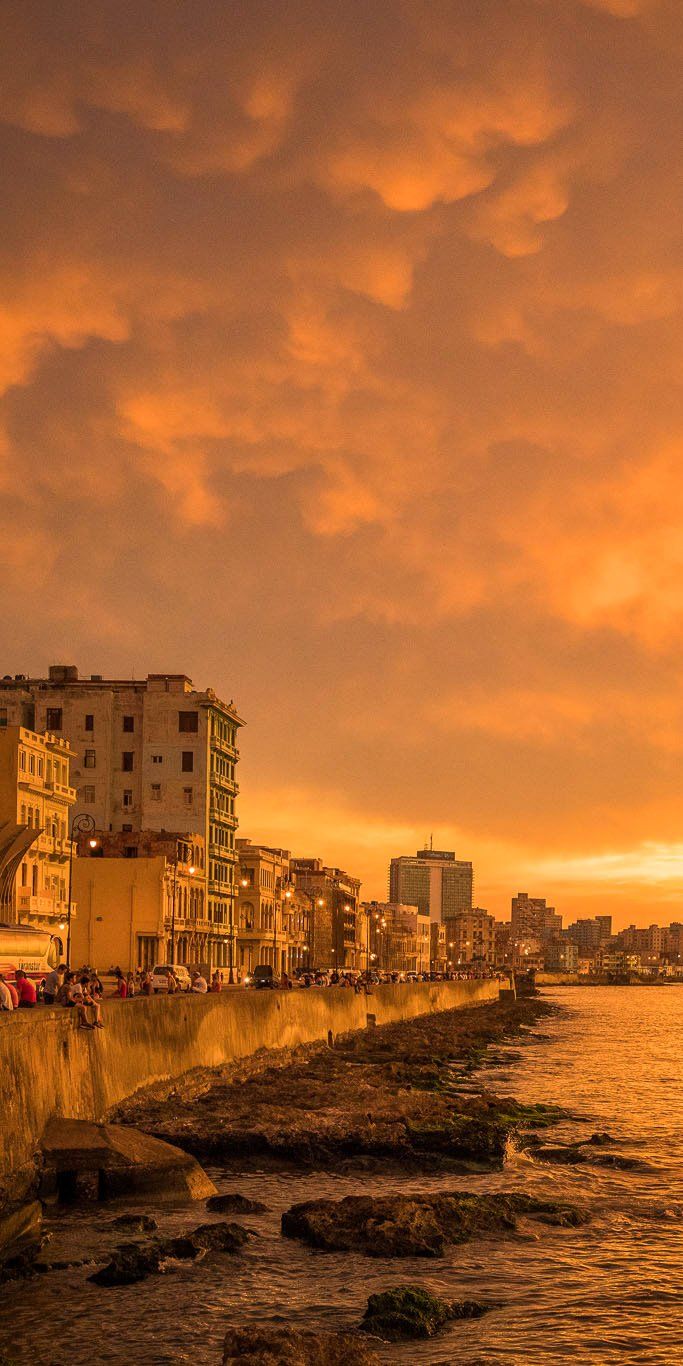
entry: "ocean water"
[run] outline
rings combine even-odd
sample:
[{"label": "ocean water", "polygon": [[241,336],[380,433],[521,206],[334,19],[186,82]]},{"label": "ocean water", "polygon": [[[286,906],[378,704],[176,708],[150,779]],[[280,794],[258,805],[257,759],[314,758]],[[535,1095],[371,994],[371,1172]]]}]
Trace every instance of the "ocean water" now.
[{"label": "ocean water", "polygon": [[[503,1172],[476,1176],[423,1177],[211,1171],[218,1186],[267,1202],[270,1213],[238,1219],[258,1233],[240,1256],[214,1255],[130,1287],[103,1289],[87,1283],[90,1267],[58,1272],[6,1287],[0,1293],[0,1345],[22,1366],[91,1366],[91,1362],[219,1363],[226,1327],[251,1321],[344,1329],[359,1323],[369,1293],[411,1281],[448,1297],[493,1301],[499,1306],[480,1320],[453,1323],[446,1332],[427,1342],[387,1346],[382,1353],[387,1362],[451,1363],[455,1366],[555,1366],[566,1361],[582,1366],[640,1363],[656,1366],[683,1365],[683,988],[556,988],[542,993],[564,1009],[506,1050],[498,1050],[480,1079],[498,1093],[570,1107],[572,1119],[549,1131],[548,1142],[571,1141],[607,1129],[618,1141],[612,1150],[645,1163],[645,1170],[545,1165],[513,1147]],[[280,1237],[280,1214],[294,1202],[320,1196],[432,1189],[511,1190],[573,1202],[589,1210],[591,1222],[578,1229],[555,1229],[529,1222],[513,1237],[476,1241],[451,1249],[445,1258],[378,1261],[357,1255],[321,1253]],[[53,1221],[53,1252],[66,1257],[100,1253],[104,1242],[124,1241],[120,1231],[102,1233],[112,1214],[138,1207],[122,1200],[114,1206],[61,1210]],[[163,1234],[195,1226],[206,1217],[201,1204],[154,1208]]]}]

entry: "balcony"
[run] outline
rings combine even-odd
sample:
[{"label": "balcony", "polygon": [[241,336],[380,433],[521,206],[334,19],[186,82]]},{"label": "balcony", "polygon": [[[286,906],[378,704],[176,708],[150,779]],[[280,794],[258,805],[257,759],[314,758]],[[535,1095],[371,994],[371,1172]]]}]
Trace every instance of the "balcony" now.
[{"label": "balcony", "polygon": [[224,754],[234,761],[238,761],[239,757],[239,752],[237,747],[222,739],[218,735],[212,734],[210,738],[211,748],[219,752]]}]

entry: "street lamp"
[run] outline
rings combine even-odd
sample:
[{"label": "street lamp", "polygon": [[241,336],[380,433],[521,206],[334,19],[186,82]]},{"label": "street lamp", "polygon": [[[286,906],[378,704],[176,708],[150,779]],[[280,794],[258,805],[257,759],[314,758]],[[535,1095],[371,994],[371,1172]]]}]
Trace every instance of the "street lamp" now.
[{"label": "street lamp", "polygon": [[74,836],[85,835],[90,836],[88,843],[91,849],[97,848],[98,841],[94,836],[96,825],[94,818],[89,813],[83,813],[75,816],[72,821],[69,856],[68,897],[67,924],[67,950],[66,954],[67,966],[71,968],[71,930],[72,908],[72,885]]}]

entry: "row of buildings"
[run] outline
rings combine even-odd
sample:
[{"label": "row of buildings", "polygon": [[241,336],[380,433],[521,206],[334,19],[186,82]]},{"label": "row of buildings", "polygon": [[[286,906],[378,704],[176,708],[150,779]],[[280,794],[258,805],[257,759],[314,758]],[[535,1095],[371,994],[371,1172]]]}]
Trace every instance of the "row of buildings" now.
[{"label": "row of buildings", "polygon": [[229,970],[239,978],[266,962],[278,973],[305,967],[440,972],[468,967],[543,968],[553,971],[603,971],[682,962],[683,927],[631,928],[613,936],[610,916],[600,916],[562,928],[562,917],[546,901],[521,892],[512,898],[510,922],[500,922],[474,903],[473,864],[431,847],[390,860],[387,901],[360,901],[361,880],[324,861],[237,836],[238,734],[243,722],[233,702],[222,701],[212,689],[196,690],[186,675],[152,674],[141,680],[80,677],[75,667],[54,665],[46,678],[7,676],[0,680],[0,922],[35,926],[53,934],[63,955],[101,968],[148,966],[166,960]]}]

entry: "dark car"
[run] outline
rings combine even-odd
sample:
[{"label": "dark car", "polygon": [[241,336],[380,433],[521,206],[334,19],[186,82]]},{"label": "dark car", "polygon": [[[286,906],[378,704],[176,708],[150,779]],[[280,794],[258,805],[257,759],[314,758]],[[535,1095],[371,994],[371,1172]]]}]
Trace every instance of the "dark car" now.
[{"label": "dark car", "polygon": [[257,988],[275,988],[279,986],[279,980],[274,977],[272,965],[267,964],[255,966],[252,978],[252,985]]}]

